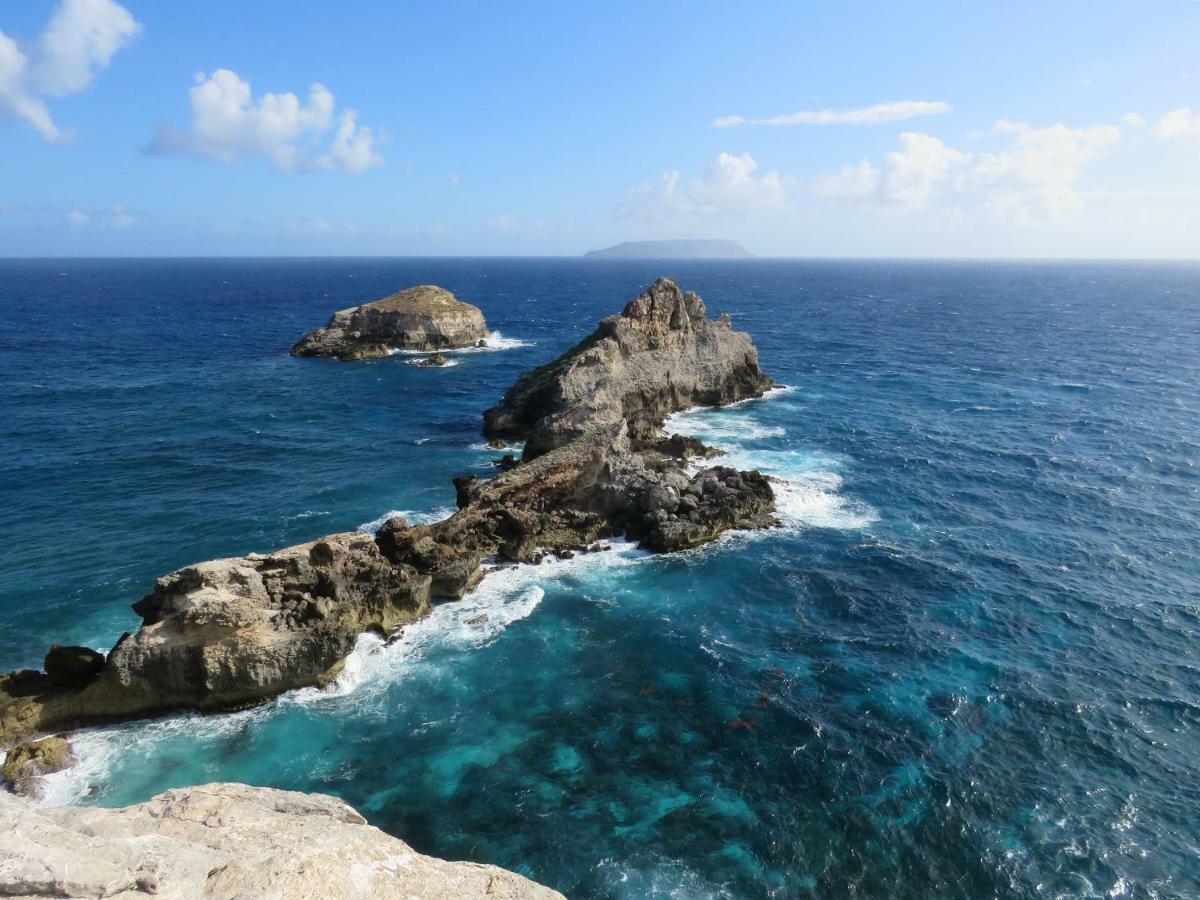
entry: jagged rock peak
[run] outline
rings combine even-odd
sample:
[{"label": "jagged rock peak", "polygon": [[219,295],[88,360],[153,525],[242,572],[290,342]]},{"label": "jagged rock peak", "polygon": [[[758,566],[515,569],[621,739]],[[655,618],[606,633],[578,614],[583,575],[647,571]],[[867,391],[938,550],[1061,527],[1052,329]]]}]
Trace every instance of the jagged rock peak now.
[{"label": "jagged rock peak", "polygon": [[691,327],[693,323],[707,319],[707,309],[699,296],[691,291],[684,293],[673,280],[664,276],[657,279],[649,289],[629,302],[620,315],[625,318],[639,321],[662,322],[677,330]]},{"label": "jagged rock peak", "polygon": [[728,315],[710,321],[704,302],[693,292],[683,292],[670,278],[659,278],[651,287],[628,303],[621,314],[604,319],[593,333],[557,359],[519,377],[498,405],[485,412],[484,434],[491,439],[524,440],[526,461],[594,430],[625,422],[634,442],[649,438],[670,413],[695,406],[718,406],[762,395],[774,383],[760,368],[755,347],[747,334],[733,331]]}]

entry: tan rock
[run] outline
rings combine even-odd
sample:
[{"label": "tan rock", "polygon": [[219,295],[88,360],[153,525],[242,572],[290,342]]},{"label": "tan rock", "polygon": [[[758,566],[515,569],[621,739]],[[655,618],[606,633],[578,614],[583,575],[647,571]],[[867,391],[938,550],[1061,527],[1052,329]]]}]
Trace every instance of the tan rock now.
[{"label": "tan rock", "polygon": [[2,769],[4,779],[14,792],[34,797],[41,796],[41,776],[66,769],[74,763],[74,757],[69,744],[64,738],[55,736],[20,745],[8,751]]},{"label": "tan rock", "polygon": [[324,683],[335,674],[363,631],[388,632],[427,613],[431,578],[410,567],[388,562],[369,533],[349,532],[265,554],[216,560],[189,566],[160,578],[151,593],[133,606],[143,618],[143,627],[115,644],[99,677],[80,689],[57,688],[45,674],[25,671],[0,676],[0,746],[11,745],[29,735],[84,724],[124,719],[182,708],[213,710],[261,702],[287,690]]},{"label": "tan rock", "polygon": [[710,321],[703,301],[693,292],[682,292],[674,281],[661,277],[647,291],[630,301],[620,314],[604,319],[592,334],[554,361],[521,375],[496,406],[486,411],[484,433],[491,440],[525,440],[524,459],[530,459],[592,431],[624,422],[634,442],[650,438],[669,413],[699,405],[716,406],[762,395],[774,382],[760,369],[757,352],[748,334],[733,331],[728,315]]},{"label": "tan rock", "polygon": [[370,359],[388,355],[390,349],[436,350],[475,346],[489,334],[483,314],[477,307],[459,300],[449,290],[433,285],[421,285],[401,291],[381,300],[336,312],[326,325],[310,331],[292,349],[292,354],[300,356],[331,356],[347,361]]},{"label": "tan rock", "polygon": [[12,795],[0,796],[0,896],[93,898],[151,896],[165,900],[204,898],[271,898],[275,900],[327,900],[331,898],[416,898],[436,900],[478,897],[541,900],[563,895],[501,868],[466,862],[448,862],[417,853],[404,843],[371,826],[351,807],[337,798],[224,783],[164,792],[144,803],[119,809],[80,807],[39,808]]}]

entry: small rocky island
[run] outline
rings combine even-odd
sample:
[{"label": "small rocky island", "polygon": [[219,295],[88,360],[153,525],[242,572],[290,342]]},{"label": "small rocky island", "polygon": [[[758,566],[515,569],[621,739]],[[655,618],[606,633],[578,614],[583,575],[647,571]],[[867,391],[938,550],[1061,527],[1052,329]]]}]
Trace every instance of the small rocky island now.
[{"label": "small rocky island", "polygon": [[452,292],[434,285],[421,285],[398,292],[380,300],[335,312],[326,325],[313,329],[294,345],[291,352],[297,356],[325,356],[347,361],[365,360],[385,357],[395,350],[434,351],[475,346],[487,340],[489,333],[483,314],[479,308],[456,298]]},{"label": "small rocky island", "polygon": [[[493,439],[525,441],[522,458],[505,457],[495,478],[455,478],[458,512],[440,522],[415,526],[395,516],[374,535],[362,531],[337,534],[278,551],[199,563],[163,576],[133,608],[143,621],[137,632],[123,635],[106,656],[84,648],[54,647],[46,657],[46,671],[21,670],[0,676],[0,747],[11,748],[10,786],[35,795],[41,776],[71,761],[66,744],[22,741],[69,728],[189,709],[209,711],[247,706],[299,687],[327,684],[337,676],[360,634],[371,630],[385,636],[428,613],[433,598],[460,598],[495,566],[539,563],[548,554],[564,557],[604,549],[604,539],[623,533],[654,552],[667,552],[703,545],[729,529],[763,528],[774,524],[774,494],[767,476],[705,462],[720,454],[693,438],[660,434],[667,414],[697,405],[721,405],[762,396],[774,383],[761,369],[749,336],[734,331],[728,315],[710,321],[703,300],[664,277],[558,359],[522,375],[484,419],[484,434]],[[282,800],[266,792],[251,799],[279,813],[332,799]],[[145,805],[190,804],[185,792],[169,792]],[[101,810],[55,811],[54,827]],[[214,802],[209,788],[195,788],[200,806]],[[356,814],[344,808],[329,821]],[[141,833],[122,824],[123,836]],[[0,895],[9,887],[0,872]]]}]

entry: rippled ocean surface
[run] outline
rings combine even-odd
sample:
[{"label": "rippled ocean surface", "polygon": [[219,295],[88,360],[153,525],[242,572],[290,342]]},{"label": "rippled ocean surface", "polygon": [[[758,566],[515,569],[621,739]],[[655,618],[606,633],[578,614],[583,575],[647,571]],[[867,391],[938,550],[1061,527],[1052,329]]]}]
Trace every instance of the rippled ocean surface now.
[{"label": "rippled ocean surface", "polygon": [[[352,260],[0,261],[0,668],[37,665],[50,641],[108,647],[138,620],[128,608],[160,575],[189,562],[278,547],[378,521],[391,510],[436,517],[453,504],[452,475],[490,470],[480,415],[521,371],[556,356],[661,274],[670,274],[756,339],[764,369],[789,388],[760,402],[675,416],[670,426],[728,449],[731,460],[781,477],[781,529],[734,535],[699,551],[654,558],[632,548],[496,573],[462,603],[443,605],[387,649],[366,637],[332,691],[305,690],[254,710],[210,717],[181,716],[80,734],[81,766],[52,780],[52,798],[111,806],[140,801],[166,788],[221,779],[337,794],[424,853],[508,866],[575,897],[1016,896],[1196,896],[1200,882],[1200,265],[748,261],[655,263],[570,260]],[[441,284],[482,308],[507,349],[458,354],[451,369],[417,369],[403,356],[356,364],[289,357],[290,343],[335,311],[423,281]]]}]

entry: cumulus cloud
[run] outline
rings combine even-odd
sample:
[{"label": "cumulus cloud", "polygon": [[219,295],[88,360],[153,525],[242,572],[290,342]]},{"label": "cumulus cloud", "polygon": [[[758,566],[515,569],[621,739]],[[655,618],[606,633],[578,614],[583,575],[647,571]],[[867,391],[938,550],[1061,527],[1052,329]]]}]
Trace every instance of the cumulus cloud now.
[{"label": "cumulus cloud", "polygon": [[1134,112],[1128,112],[1122,118],[1122,122],[1132,128],[1140,129],[1146,127],[1148,121],[1141,115]]},{"label": "cumulus cloud", "polygon": [[132,41],[143,28],[125,8],[112,0],[62,0],[39,39],[24,49],[0,30],[0,113],[22,119],[37,130],[46,141],[59,142],[69,140],[73,133],[59,128],[51,115],[45,100],[81,92],[89,86],[99,72],[108,66],[113,56]]},{"label": "cumulus cloud", "polygon": [[255,155],[266,155],[279,172],[297,172],[335,169],[358,175],[384,162],[375,148],[377,137],[370,128],[357,124],[357,113],[351,109],[342,110],[331,142],[322,150],[325,137],[334,123],[335,96],[321,83],[312,83],[305,103],[295,93],[267,93],[255,100],[250,84],[230,69],[218,69],[210,75],[198,72],[190,92],[191,124],[185,131],[167,125],[161,126],[146,150],[153,155],[193,154],[224,163],[240,162]]},{"label": "cumulus cloud", "polygon": [[782,208],[786,205],[784,183],[778,172],[771,171],[758,175],[758,162],[748,153],[737,155],[722,151],[703,176],[684,183],[680,171],[668,171],[655,183],[640,185],[630,190],[628,200],[617,208],[620,217],[644,216],[654,218],[669,218],[725,215]]},{"label": "cumulus cloud", "polygon": [[[862,108],[843,110],[826,109],[806,111],[749,120],[749,124],[761,126],[826,125],[848,124],[855,125],[875,124],[909,119],[921,116],[949,113],[950,105],[941,101],[917,101],[907,100],[880,104]],[[719,128],[740,126],[747,123],[747,119],[741,116],[727,116],[713,120],[712,127]]]},{"label": "cumulus cloud", "polygon": [[1037,129],[1025,123],[1002,121],[996,124],[996,132],[1013,135],[1013,146],[1004,152],[982,154],[970,177],[970,184],[984,191],[986,206],[991,213],[1021,219],[1042,216],[1054,216],[1077,207],[1079,202],[1075,186],[1086,162],[1104,154],[1121,136],[1118,126],[1103,125],[1086,128],[1070,128],[1061,124]]},{"label": "cumulus cloud", "polygon": [[881,166],[876,167],[866,161],[818,178],[813,186],[816,193],[829,198],[878,203],[908,209],[922,206],[936,187],[945,181],[968,161],[968,155],[947,146],[938,139],[919,132],[906,132],[900,135],[901,149],[888,154]]},{"label": "cumulus cloud", "polygon": [[87,214],[80,210],[70,210],[65,215],[67,220],[70,225],[77,228],[87,224],[90,219]]},{"label": "cumulus cloud", "polygon": [[1154,127],[1154,133],[1157,137],[1165,139],[1172,139],[1200,137],[1200,114],[1193,114],[1189,107],[1183,107],[1167,113]]},{"label": "cumulus cloud", "polygon": [[811,187],[815,193],[826,198],[890,206],[911,210],[924,206],[939,190],[953,196],[956,202],[975,205],[992,216],[1017,219],[1051,218],[1079,206],[1076,184],[1087,162],[1104,154],[1121,137],[1118,126],[1104,125],[1087,128],[1072,128],[1059,124],[1038,129],[1025,123],[1000,120],[992,131],[1009,142],[1005,149],[972,156],[952,148],[930,135],[909,132],[901,135],[901,150],[889,154],[878,168],[867,161],[818,177]]}]

